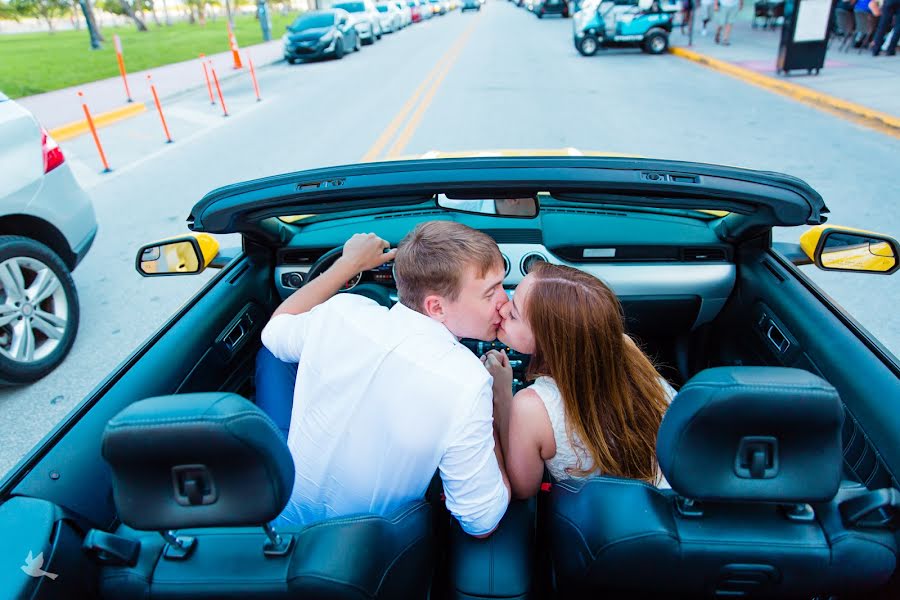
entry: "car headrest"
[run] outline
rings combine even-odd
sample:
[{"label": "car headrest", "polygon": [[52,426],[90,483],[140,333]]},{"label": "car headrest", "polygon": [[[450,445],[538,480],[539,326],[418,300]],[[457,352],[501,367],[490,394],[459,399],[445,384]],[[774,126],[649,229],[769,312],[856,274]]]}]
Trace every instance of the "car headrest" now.
[{"label": "car headrest", "polygon": [[131,404],[108,422],[103,435],[102,454],[112,469],[114,499],[121,521],[132,528],[142,530],[164,530],[197,527],[263,525],[278,516],[290,498],[295,474],[292,457],[278,429],[264,413],[248,400],[232,393],[198,393],[149,398]]},{"label": "car headrest", "polygon": [[837,391],[823,379],[800,369],[772,367],[717,367],[700,372],[682,387],[663,418],[657,437],[657,452],[660,468],[674,491],[691,500],[755,501],[785,503],[805,503],[831,500],[839,488],[842,470],[841,430],[843,411]]}]

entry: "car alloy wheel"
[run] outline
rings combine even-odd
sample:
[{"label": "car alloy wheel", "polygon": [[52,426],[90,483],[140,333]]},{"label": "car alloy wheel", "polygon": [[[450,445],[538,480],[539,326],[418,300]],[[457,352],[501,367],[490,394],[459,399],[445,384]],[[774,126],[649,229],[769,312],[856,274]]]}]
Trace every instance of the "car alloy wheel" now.
[{"label": "car alloy wheel", "polygon": [[57,255],[46,246],[30,239],[16,236],[2,236],[0,240],[0,382],[11,384],[31,383],[46,375],[62,362],[74,342],[79,320],[79,308],[76,288],[67,267]]},{"label": "car alloy wheel", "polygon": [[357,33],[355,41],[354,50],[355,51],[357,52],[361,50],[362,46],[362,44],[360,36]]},{"label": "car alloy wheel", "polygon": [[591,56],[595,54],[599,47],[597,39],[592,36],[586,36],[577,44],[578,51],[585,56]]},{"label": "car alloy wheel", "polygon": [[644,42],[644,47],[647,52],[651,54],[660,54],[666,51],[668,47],[668,37],[662,33],[658,32],[649,35]]},{"label": "car alloy wheel", "polygon": [[342,39],[338,39],[335,43],[334,58],[340,60],[344,55],[344,48]]}]

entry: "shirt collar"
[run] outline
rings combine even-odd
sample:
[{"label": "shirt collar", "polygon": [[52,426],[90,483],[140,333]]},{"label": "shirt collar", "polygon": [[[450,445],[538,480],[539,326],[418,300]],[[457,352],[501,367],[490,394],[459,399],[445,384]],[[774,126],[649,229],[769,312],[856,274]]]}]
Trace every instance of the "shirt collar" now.
[{"label": "shirt collar", "polygon": [[446,336],[451,341],[458,343],[458,339],[444,324],[429,317],[404,305],[400,302],[396,302],[390,310],[391,315],[396,319],[400,320],[408,327],[434,335]]}]

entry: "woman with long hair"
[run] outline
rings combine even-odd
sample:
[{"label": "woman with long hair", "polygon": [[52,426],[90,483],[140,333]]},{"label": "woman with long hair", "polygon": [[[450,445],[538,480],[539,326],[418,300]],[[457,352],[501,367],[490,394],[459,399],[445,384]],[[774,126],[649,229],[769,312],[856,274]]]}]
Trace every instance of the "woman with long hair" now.
[{"label": "woman with long hair", "polygon": [[494,378],[494,416],[513,493],[518,498],[532,497],[540,488],[545,465],[556,480],[587,477],[599,474],[632,478],[658,485],[667,485],[660,474],[655,453],[657,430],[674,392],[658,374],[650,360],[625,333],[622,308],[615,294],[599,279],[571,267],[540,263],[519,284],[511,300],[502,307],[498,339],[514,350],[531,355],[528,378],[535,384],[512,395],[512,372],[505,352],[491,351],[481,359]]}]

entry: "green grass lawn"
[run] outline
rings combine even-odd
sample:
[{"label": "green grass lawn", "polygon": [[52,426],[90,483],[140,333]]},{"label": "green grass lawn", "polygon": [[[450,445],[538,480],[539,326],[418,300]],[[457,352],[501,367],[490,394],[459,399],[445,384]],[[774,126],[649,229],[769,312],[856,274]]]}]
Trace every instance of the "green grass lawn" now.
[{"label": "green grass lawn", "polygon": [[[229,50],[225,18],[219,18],[214,22],[208,18],[205,26],[183,22],[160,28],[148,21],[148,32],[137,32],[134,26],[104,28],[102,32],[106,40],[101,50],[91,50],[87,30],[37,33],[0,35],[0,91],[13,98],[45,92],[119,75],[112,34],[118,34],[122,41],[125,64],[129,73],[162,65],[195,58],[201,53],[209,55]],[[258,21],[251,15],[235,16],[235,31],[240,48],[262,42],[262,33]],[[271,14],[273,39],[278,40],[296,15],[285,15]]]}]

